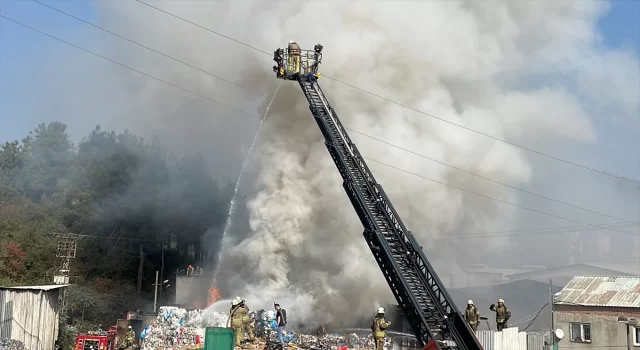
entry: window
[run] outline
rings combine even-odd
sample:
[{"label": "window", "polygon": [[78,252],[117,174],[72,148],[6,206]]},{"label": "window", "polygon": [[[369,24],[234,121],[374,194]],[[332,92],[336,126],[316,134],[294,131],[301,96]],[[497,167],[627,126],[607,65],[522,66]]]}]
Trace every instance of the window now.
[{"label": "window", "polygon": [[633,333],[633,338],[634,346],[640,346],[640,327],[632,327]]},{"label": "window", "polygon": [[570,323],[570,342],[576,342],[591,343],[591,328],[590,324],[578,323]]}]

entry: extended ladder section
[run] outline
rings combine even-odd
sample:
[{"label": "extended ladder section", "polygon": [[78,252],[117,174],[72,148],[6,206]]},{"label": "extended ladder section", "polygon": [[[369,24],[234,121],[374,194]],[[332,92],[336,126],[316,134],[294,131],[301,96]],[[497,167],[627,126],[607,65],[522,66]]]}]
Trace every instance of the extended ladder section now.
[{"label": "extended ladder section", "polygon": [[473,332],[455,306],[413,235],[407,230],[381,186],[377,183],[356,146],[350,140],[337,115],[330,105],[314,77],[299,75],[297,79],[309,103],[311,111],[325,139],[325,143],[344,181],[343,185],[364,227],[364,235],[371,250],[399,304],[403,309],[418,339],[423,345],[433,343],[440,349],[483,350]]}]

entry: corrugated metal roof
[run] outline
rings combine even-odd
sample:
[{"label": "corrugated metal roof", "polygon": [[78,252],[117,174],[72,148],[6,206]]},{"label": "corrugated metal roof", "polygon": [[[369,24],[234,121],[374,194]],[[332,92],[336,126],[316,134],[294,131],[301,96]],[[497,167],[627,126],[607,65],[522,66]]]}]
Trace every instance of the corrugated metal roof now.
[{"label": "corrugated metal roof", "polygon": [[69,284],[65,284],[63,285],[51,285],[31,286],[16,286],[10,287],[0,286],[0,289],[17,290],[15,289],[22,290],[42,290],[46,291],[60,288],[70,286]]},{"label": "corrugated metal roof", "polygon": [[605,276],[576,276],[563,288],[559,295],[555,297],[554,304],[612,307],[625,307],[640,308],[640,276],[607,277]]}]

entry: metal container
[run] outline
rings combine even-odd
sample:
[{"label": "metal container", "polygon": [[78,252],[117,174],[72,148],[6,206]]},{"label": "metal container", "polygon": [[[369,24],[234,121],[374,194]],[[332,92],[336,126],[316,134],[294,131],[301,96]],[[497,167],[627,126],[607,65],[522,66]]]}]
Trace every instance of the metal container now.
[{"label": "metal container", "polygon": [[206,328],[205,337],[205,350],[234,350],[234,331],[230,328],[208,327],[210,328]]}]

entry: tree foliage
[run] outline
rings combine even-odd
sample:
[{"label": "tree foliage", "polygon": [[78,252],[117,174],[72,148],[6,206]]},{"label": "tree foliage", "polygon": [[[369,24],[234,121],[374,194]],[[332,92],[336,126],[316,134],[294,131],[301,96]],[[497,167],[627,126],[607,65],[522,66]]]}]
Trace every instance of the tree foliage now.
[{"label": "tree foliage", "polygon": [[[176,156],[154,143],[149,143],[127,131],[119,134],[97,127],[75,146],[71,141],[63,123],[53,122],[40,125],[21,141],[6,142],[0,146],[0,284],[20,284],[51,283],[55,263],[56,241],[52,234],[70,232],[86,236],[79,241],[76,259],[72,263],[71,282],[78,281],[69,291],[67,314],[79,331],[98,326],[108,327],[128,310],[145,307],[144,294],[150,291],[155,272],[160,269],[162,250],[164,246],[164,272],[167,277],[169,272],[198,261],[199,253],[212,248],[199,246],[204,233],[219,230],[224,222],[232,188],[230,183],[222,184],[212,178],[203,156],[199,154]],[[135,297],[137,278],[141,278],[142,300]],[[142,245],[144,257],[141,262],[139,252]]]}]

